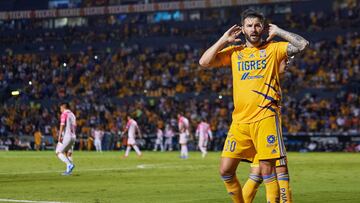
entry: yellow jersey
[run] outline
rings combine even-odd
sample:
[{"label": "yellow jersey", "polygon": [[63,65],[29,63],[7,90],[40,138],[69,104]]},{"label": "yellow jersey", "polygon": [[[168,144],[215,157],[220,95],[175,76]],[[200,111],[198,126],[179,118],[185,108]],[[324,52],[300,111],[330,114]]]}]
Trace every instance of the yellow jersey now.
[{"label": "yellow jersey", "polygon": [[220,51],[217,56],[223,66],[230,66],[231,64],[233,79],[233,90],[234,110],[232,116],[233,123],[250,123],[258,121],[270,116],[275,115],[279,113],[281,97],[281,91],[279,79],[279,68],[281,61],[287,57],[287,50],[288,42],[270,42],[258,47],[230,46]]}]

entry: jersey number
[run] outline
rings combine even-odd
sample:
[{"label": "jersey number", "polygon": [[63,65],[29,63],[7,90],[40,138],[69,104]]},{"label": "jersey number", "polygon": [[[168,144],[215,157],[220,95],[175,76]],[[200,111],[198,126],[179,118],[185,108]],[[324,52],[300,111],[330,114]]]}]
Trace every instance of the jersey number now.
[{"label": "jersey number", "polygon": [[230,152],[234,152],[236,147],[236,142],[234,141],[227,140],[227,144],[225,150],[225,151],[229,151],[230,149]]}]

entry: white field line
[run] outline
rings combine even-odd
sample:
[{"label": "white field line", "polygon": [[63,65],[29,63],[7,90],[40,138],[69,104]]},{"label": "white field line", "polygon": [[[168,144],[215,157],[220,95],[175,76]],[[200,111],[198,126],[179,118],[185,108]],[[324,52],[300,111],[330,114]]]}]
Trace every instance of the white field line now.
[{"label": "white field line", "polygon": [[[194,165],[179,165],[159,164],[140,164],[135,167],[131,167],[113,168],[96,168],[80,169],[76,169],[76,167],[74,171],[75,173],[79,172],[83,172],[104,171],[126,171],[133,170],[152,169],[165,169],[178,168],[183,169],[181,168],[190,169],[195,169],[206,168],[210,166],[208,165],[202,164]],[[0,172],[0,175],[20,175],[35,174],[56,173],[60,173],[64,171],[50,170],[46,170],[48,171],[36,171],[16,172]]]},{"label": "white field line", "polygon": [[[32,158],[51,159],[56,158],[56,154],[54,152],[53,156],[49,156],[33,155],[28,155],[20,156],[22,155],[16,156],[15,155],[9,156],[1,156],[1,154],[0,153],[0,158],[7,159],[16,159],[20,158],[24,159],[25,158]],[[108,159],[112,159],[117,158],[123,155],[106,156],[103,156],[96,154],[93,155],[80,156],[76,156],[76,159],[87,159],[92,158],[97,159],[95,158]]]},{"label": "white field line", "polygon": [[66,202],[61,202],[45,201],[37,201],[27,200],[23,200],[7,199],[0,199],[0,202],[11,202],[26,203],[64,203]]}]

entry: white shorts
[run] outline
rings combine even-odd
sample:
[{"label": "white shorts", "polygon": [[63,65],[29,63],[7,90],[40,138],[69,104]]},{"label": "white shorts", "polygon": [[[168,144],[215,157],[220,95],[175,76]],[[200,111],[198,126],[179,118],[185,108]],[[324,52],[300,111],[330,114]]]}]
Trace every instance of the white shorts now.
[{"label": "white shorts", "polygon": [[165,144],[169,144],[168,145],[172,144],[172,137],[167,137],[165,140]]},{"label": "white shorts", "polygon": [[179,144],[187,144],[187,134],[185,133],[180,133],[179,140]]},{"label": "white shorts", "polygon": [[161,139],[157,138],[155,142],[155,144],[162,144],[163,143],[163,139]]},{"label": "white shorts", "polygon": [[201,139],[200,137],[198,145],[200,147],[207,147],[208,141],[207,139]]},{"label": "white shorts", "polygon": [[94,142],[94,146],[99,145],[101,145],[101,140],[99,139],[95,139]]},{"label": "white shorts", "polygon": [[56,147],[56,153],[72,152],[75,142],[76,139],[73,137],[64,137],[62,143],[60,142],[59,141]]},{"label": "white shorts", "polygon": [[127,145],[135,145],[136,143],[136,142],[135,138],[128,138],[127,143]]}]

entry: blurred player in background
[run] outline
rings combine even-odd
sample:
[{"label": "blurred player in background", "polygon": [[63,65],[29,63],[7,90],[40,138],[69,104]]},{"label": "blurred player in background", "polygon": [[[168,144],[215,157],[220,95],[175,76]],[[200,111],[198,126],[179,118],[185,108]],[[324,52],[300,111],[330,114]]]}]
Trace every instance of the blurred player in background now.
[{"label": "blurred player in background", "polygon": [[199,123],[197,127],[196,134],[195,134],[198,139],[198,146],[200,150],[202,152],[202,156],[204,159],[207,153],[207,146],[209,138],[211,141],[213,138],[209,123],[207,123],[205,118],[202,118],[200,123]]},{"label": "blurred player in background", "polygon": [[96,127],[98,128],[92,130],[92,136],[94,139],[94,145],[97,152],[102,152],[102,140],[104,136],[104,131],[102,131],[100,127]]},{"label": "blurred player in background", "polygon": [[189,134],[189,120],[185,117],[180,114],[178,114],[178,120],[179,138],[179,143],[181,147],[181,149],[180,158],[185,159],[189,158],[188,157],[188,149],[187,145]]},{"label": "blurred player in background", "polygon": [[139,128],[137,122],[129,116],[127,116],[127,120],[128,120],[125,128],[122,133],[123,136],[127,131],[128,133],[127,146],[125,154],[123,157],[125,158],[128,157],[131,147],[134,149],[139,157],[143,155],[142,154],[139,148],[136,144],[136,131],[139,137],[141,137],[141,133]]},{"label": "blurred player in background", "polygon": [[[286,153],[281,132],[281,124],[279,120],[281,93],[279,78],[279,68],[280,64],[287,56],[291,56],[302,51],[308,46],[309,42],[299,35],[286,31],[273,24],[266,25],[264,16],[256,11],[248,9],[242,13],[241,26],[235,25],[225,32],[221,38],[203,54],[199,62],[202,67],[209,67],[232,66],[234,110],[232,117],[232,122],[223,150],[220,166],[220,172],[226,188],[231,197],[234,202],[244,202],[241,186],[236,176],[236,169],[241,160],[253,161],[256,154],[259,160],[259,169],[265,185],[267,202],[272,203],[279,202],[279,186],[276,177],[275,166],[276,160],[286,157]],[[225,47],[229,44],[242,41],[238,38],[242,32],[245,35],[246,43],[242,45]],[[272,42],[271,39],[276,36],[284,39],[288,42]],[[268,31],[268,37],[265,42],[261,37]]]},{"label": "blurred player in background", "polygon": [[42,143],[42,138],[43,136],[41,132],[39,127],[38,127],[35,132],[34,135],[34,146],[36,151],[39,151]]},{"label": "blurred player in background", "polygon": [[60,106],[61,115],[60,120],[60,125],[58,137],[58,143],[56,147],[56,154],[58,158],[66,164],[66,171],[62,174],[65,175],[71,175],[72,172],[75,166],[73,163],[72,156],[72,152],[74,144],[75,144],[76,136],[75,132],[76,128],[76,118],[74,114],[69,109],[69,105],[66,103],[62,103]]},{"label": "blurred player in background", "polygon": [[164,138],[165,136],[164,150],[172,151],[173,149],[173,138],[175,134],[174,133],[170,124],[166,124],[165,129]]},{"label": "blurred player in background", "polygon": [[[249,177],[244,186],[242,190],[245,203],[252,203],[253,199],[254,199],[258,189],[263,180],[260,172],[259,165],[259,161],[256,155],[252,164],[251,162],[251,167]],[[289,183],[289,176],[286,157],[283,158],[276,161],[276,172],[280,190],[280,202],[287,203],[293,203],[292,199],[291,190]],[[288,65],[294,57],[294,56],[286,58],[288,60],[283,60],[280,65],[279,70],[280,75],[286,71]]]},{"label": "blurred player in background", "polygon": [[157,128],[157,134],[156,132],[157,137],[155,143],[153,151],[157,151],[157,150],[160,145],[160,148],[162,152],[164,151],[164,147],[163,140],[164,134],[162,130],[160,129],[162,128]]}]

